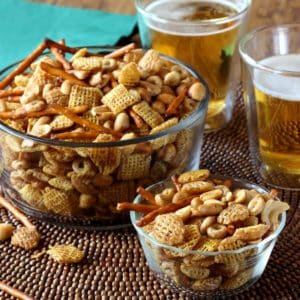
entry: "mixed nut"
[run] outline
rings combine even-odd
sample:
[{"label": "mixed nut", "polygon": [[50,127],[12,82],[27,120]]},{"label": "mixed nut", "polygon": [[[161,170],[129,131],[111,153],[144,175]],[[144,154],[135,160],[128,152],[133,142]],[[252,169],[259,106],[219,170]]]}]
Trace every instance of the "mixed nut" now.
[{"label": "mixed nut", "polygon": [[[251,245],[257,245],[277,229],[280,222],[281,214],[290,208],[288,204],[277,199],[275,189],[270,194],[261,193],[254,189],[232,188],[229,180],[212,179],[208,170],[188,171],[172,178],[174,184],[165,188],[154,196],[148,191],[140,191],[141,197],[147,200],[147,204],[139,203],[119,203],[118,210],[133,210],[146,213],[143,217],[137,220],[137,224],[146,234],[143,238],[147,248],[144,248],[146,256],[150,256],[149,264],[158,275],[179,287],[185,287],[198,292],[209,292],[217,289],[229,290],[241,287],[252,278],[256,276],[254,271],[257,264],[265,264],[268,258],[264,252],[266,248],[244,247]],[[147,237],[147,234],[153,238],[155,242]]]},{"label": "mixed nut", "polygon": [[[107,55],[93,54],[86,49],[71,48],[47,39],[15,71],[0,82],[0,120],[7,125],[27,135],[24,139],[2,132],[0,134],[1,162],[7,184],[16,190],[23,201],[38,210],[65,216],[84,216],[111,217],[116,211],[115,206],[118,201],[130,201],[134,198],[136,186],[147,185],[179,172],[186,166],[194,138],[194,130],[189,128],[146,141],[120,146],[104,146],[100,143],[111,143],[139,138],[160,133],[178,124],[195,110],[205,97],[206,90],[202,83],[191,75],[185,68],[161,57],[157,51],[153,50],[144,51],[131,44]],[[45,56],[33,62],[47,46],[55,57]],[[71,143],[61,146],[50,142],[61,140]],[[68,60],[64,57],[66,51],[74,55]],[[45,139],[36,142],[31,136]],[[72,146],[71,142],[81,143],[79,147]],[[84,144],[89,143],[93,145],[88,147]]]}]

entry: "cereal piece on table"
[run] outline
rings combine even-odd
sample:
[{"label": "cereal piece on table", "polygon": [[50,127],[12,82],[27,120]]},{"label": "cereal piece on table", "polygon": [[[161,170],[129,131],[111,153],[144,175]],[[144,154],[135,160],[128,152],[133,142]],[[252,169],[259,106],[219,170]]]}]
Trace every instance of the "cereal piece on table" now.
[{"label": "cereal piece on table", "polygon": [[102,66],[103,57],[92,56],[90,57],[79,57],[73,58],[72,63],[73,68],[77,70],[82,70],[89,71],[100,70]]},{"label": "cereal piece on table", "polygon": [[63,94],[60,90],[60,88],[54,88],[52,89],[51,89],[44,94],[44,97],[47,103],[50,104],[56,104],[64,106],[67,106],[69,101],[69,95],[67,95]]},{"label": "cereal piece on table", "polygon": [[248,269],[244,271],[239,273],[238,274],[231,278],[229,278],[223,281],[220,287],[222,289],[230,290],[238,288],[248,282],[248,281],[251,277],[253,273],[253,271],[252,269]]},{"label": "cereal piece on table", "polygon": [[190,265],[181,264],[180,267],[181,272],[190,278],[198,280],[199,279],[204,279],[208,277],[210,272],[211,271],[207,268],[200,268],[197,266],[188,266]]},{"label": "cereal piece on table", "polygon": [[43,203],[42,196],[42,191],[39,189],[34,188],[31,184],[26,184],[24,187],[19,190],[19,192],[23,200],[25,200],[27,203],[35,208],[42,209],[40,210],[45,210],[45,207]]},{"label": "cereal piece on table", "polygon": [[150,107],[148,103],[144,101],[134,105],[132,108],[134,112],[140,116],[151,128],[154,128],[164,122],[164,120],[162,116],[156,111]]},{"label": "cereal piece on table", "polygon": [[134,200],[135,194],[135,186],[134,181],[127,181],[125,182],[120,182],[114,183],[107,187],[104,187],[99,190],[99,197],[100,201],[102,201],[113,204],[114,205],[119,202],[130,201]]},{"label": "cereal piece on table", "polygon": [[71,91],[69,101],[69,107],[73,107],[82,105],[86,105],[90,108],[91,108],[98,105],[100,101],[101,95],[101,93],[99,89],[94,87],[86,87],[78,85],[73,85],[71,89]]},{"label": "cereal piece on table", "polygon": [[2,223],[0,223],[0,241],[3,241],[9,239],[12,235],[15,228],[14,227],[12,224]]},{"label": "cereal piece on table", "polygon": [[218,289],[221,284],[222,280],[222,278],[221,276],[217,276],[215,277],[209,277],[204,279],[200,279],[196,281],[192,284],[192,288],[193,290],[202,291],[206,291]]},{"label": "cereal piece on table", "polygon": [[[208,178],[210,174],[209,170],[206,169],[203,169],[199,170],[186,172],[180,175],[179,174],[178,181],[181,185],[182,184],[190,182],[198,181],[202,181],[207,179]],[[215,199],[214,197],[213,199]]]},{"label": "cereal piece on table", "polygon": [[139,153],[137,153],[127,156],[128,155],[123,155],[120,166],[119,166],[117,178],[120,180],[127,180],[138,179],[143,178],[149,176],[150,169],[151,155]]},{"label": "cereal piece on table", "polygon": [[48,210],[60,215],[72,215],[76,210],[78,206],[77,199],[71,194],[61,190],[59,190],[55,188],[50,187],[46,187],[43,192],[43,197],[42,195],[43,202],[45,206]]},{"label": "cereal piece on table", "polygon": [[169,245],[177,245],[183,242],[184,241],[185,229],[184,225],[180,217],[172,213],[168,214],[166,214],[157,216],[155,219],[155,224],[153,230],[153,236],[160,242],[165,243]]},{"label": "cereal piece on table", "polygon": [[50,246],[48,251],[47,249],[47,254],[51,256],[54,260],[60,263],[65,264],[77,263],[81,262],[84,257],[84,253],[79,249],[73,245],[69,244],[65,244],[61,245]]},{"label": "cereal piece on table", "polygon": [[244,227],[236,229],[233,236],[244,241],[250,241],[259,239],[263,237],[267,232],[270,228],[270,226],[269,225],[261,224],[260,224],[252,226]]},{"label": "cereal piece on table", "polygon": [[160,58],[160,54],[158,51],[151,49],[149,49],[139,61],[138,66],[143,70],[150,73],[151,74],[157,73],[161,68],[163,63],[162,59]]},{"label": "cereal piece on table", "polygon": [[228,225],[239,221],[243,221],[249,217],[249,211],[246,206],[245,206],[241,204],[232,204],[221,212],[218,217],[217,219],[218,223],[225,224],[223,225]]},{"label": "cereal piece on table", "polygon": [[59,176],[52,178],[48,181],[49,185],[56,188],[60,190],[66,191],[67,192],[73,190],[73,186],[70,180],[63,176]]},{"label": "cereal piece on table", "polygon": [[231,236],[226,238],[221,241],[218,247],[218,251],[233,250],[239,249],[246,246],[247,244],[243,241],[235,237]]},{"label": "cereal piece on table", "polygon": [[103,96],[102,101],[103,103],[111,109],[111,111],[117,114],[123,111],[134,104],[138,102],[140,100],[136,97],[135,97],[130,93],[128,91],[124,85],[122,84],[118,84],[118,85],[105,95]]},{"label": "cereal piece on table", "polygon": [[[156,150],[168,144],[169,143],[173,143],[176,139],[176,134],[170,134],[163,137],[155,139],[156,140],[151,141],[152,147],[155,151]],[[156,134],[166,130],[178,124],[178,118],[172,118],[168,120],[155,127],[150,131],[150,135]]]},{"label": "cereal piece on table", "polygon": [[[104,175],[109,175],[120,165],[121,157],[121,150],[117,147],[101,147],[97,148],[88,148],[88,155],[92,162],[98,167],[100,172]],[[99,134],[97,138],[93,141],[96,142],[110,142],[114,140],[112,136],[108,134]]]},{"label": "cereal piece on table", "polygon": [[68,118],[63,115],[58,115],[60,116],[55,116],[53,120],[50,124],[52,131],[57,131],[69,128],[69,127],[73,126],[74,122]]},{"label": "cereal piece on table", "polygon": [[133,86],[139,82],[140,78],[140,73],[137,67],[137,64],[133,62],[130,62],[123,67],[120,72],[118,78],[119,83],[123,84],[126,86]]},{"label": "cereal piece on table", "polygon": [[23,249],[28,250],[36,248],[38,246],[40,239],[40,235],[35,228],[20,227],[15,231],[14,232],[12,237],[11,240],[12,245],[23,248]]}]

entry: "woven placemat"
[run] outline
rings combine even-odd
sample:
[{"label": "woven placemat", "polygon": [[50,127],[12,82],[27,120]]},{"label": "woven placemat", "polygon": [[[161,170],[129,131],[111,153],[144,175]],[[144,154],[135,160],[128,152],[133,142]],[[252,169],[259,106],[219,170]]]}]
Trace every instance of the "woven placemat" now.
[{"label": "woven placemat", "polygon": [[[57,243],[73,243],[83,249],[86,255],[86,259],[83,263],[75,265],[61,265],[44,256],[40,260],[31,258],[32,252],[15,248],[8,242],[0,243],[0,279],[39,300],[66,299],[186,299],[182,294],[178,294],[161,285],[150,271],[134,230],[128,229],[113,231],[89,232],[58,227],[37,221],[36,224],[43,237],[40,248],[46,248]],[[251,288],[232,299],[300,299],[300,248],[300,213],[297,209],[299,200],[299,193],[281,192],[281,197],[293,205],[288,214],[287,227],[281,235],[262,278]],[[208,168],[213,172],[261,183],[257,170],[251,165],[247,139],[247,132],[244,109],[240,94],[236,103],[233,120],[226,128],[218,132],[206,134],[203,147],[202,166]],[[4,209],[0,209],[0,217],[2,221],[9,221],[18,224]],[[14,299],[4,294],[0,291],[0,299]]]}]

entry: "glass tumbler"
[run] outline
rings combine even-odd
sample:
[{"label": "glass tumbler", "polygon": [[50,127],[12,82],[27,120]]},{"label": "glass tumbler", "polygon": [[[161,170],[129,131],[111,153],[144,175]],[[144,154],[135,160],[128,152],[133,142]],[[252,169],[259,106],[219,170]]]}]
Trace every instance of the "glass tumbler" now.
[{"label": "glass tumbler", "polygon": [[138,23],[143,48],[153,48],[163,53],[174,57],[195,68],[205,79],[208,84],[211,94],[205,126],[206,131],[216,130],[225,126],[232,116],[232,109],[236,91],[240,78],[239,58],[237,54],[236,45],[244,23],[250,5],[252,0],[216,0],[211,2],[204,0],[136,0],[136,5],[138,12]]},{"label": "glass tumbler", "polygon": [[243,71],[244,95],[247,113],[250,148],[254,162],[257,166],[263,179],[272,185],[289,189],[300,189],[300,183],[300,23],[287,25],[264,27],[246,35],[240,43],[240,52],[243,62]]}]

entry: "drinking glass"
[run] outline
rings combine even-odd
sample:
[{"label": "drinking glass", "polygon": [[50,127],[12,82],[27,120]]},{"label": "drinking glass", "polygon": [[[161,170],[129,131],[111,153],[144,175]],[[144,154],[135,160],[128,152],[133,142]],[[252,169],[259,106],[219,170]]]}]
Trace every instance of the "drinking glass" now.
[{"label": "drinking glass", "polygon": [[288,25],[263,27],[246,35],[240,43],[240,52],[243,62],[243,72],[244,96],[246,107],[250,147],[253,159],[263,179],[272,185],[283,188],[294,189],[300,189],[300,24],[290,24]]},{"label": "drinking glass", "polygon": [[153,48],[163,53],[174,57],[195,68],[205,79],[210,89],[211,94],[205,127],[206,131],[216,130],[225,126],[231,117],[233,104],[240,78],[240,70],[238,53],[236,45],[252,0],[217,0],[213,1],[199,0],[136,0],[136,5],[138,12],[138,23],[143,48]]}]

